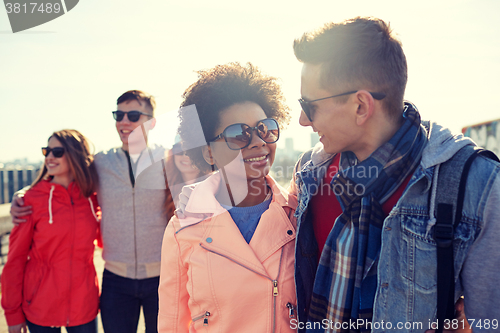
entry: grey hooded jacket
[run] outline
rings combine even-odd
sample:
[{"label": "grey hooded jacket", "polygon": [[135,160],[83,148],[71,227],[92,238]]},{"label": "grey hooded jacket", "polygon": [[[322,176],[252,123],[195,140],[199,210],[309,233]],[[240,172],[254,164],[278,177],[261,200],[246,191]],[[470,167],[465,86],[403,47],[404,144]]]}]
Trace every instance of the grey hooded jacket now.
[{"label": "grey hooded jacket", "polygon": [[164,156],[165,150],[157,146],[144,151],[137,161],[137,167],[135,171],[135,185],[132,184],[127,155],[121,148],[115,148],[95,154],[95,163],[99,176],[98,199],[102,212],[101,231],[103,239],[103,255],[106,269],[120,276],[135,279],[142,279],[160,276],[160,257],[162,240],[167,221],[164,213],[165,197],[165,180],[161,160]]}]

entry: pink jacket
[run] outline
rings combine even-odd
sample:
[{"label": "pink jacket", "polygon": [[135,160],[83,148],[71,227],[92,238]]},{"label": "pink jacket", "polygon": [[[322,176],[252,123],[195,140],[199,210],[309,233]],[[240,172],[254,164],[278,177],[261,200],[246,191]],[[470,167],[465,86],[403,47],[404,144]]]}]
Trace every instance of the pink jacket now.
[{"label": "pink jacket", "polygon": [[289,194],[269,176],[265,178],[273,191],[272,201],[268,210],[263,214],[249,245],[244,239],[229,213],[220,206],[214,195],[220,183],[219,173],[199,184],[193,191],[186,207],[186,212],[210,214],[205,220],[191,218],[180,220],[174,216],[167,227],[163,240],[161,270],[159,292],[159,308],[158,331],[162,333],[169,332],[236,332],[240,333],[293,332],[290,326],[290,319],[295,318],[295,309],[296,299],[294,285],[294,250],[296,223],[293,214],[297,205],[296,197]]}]

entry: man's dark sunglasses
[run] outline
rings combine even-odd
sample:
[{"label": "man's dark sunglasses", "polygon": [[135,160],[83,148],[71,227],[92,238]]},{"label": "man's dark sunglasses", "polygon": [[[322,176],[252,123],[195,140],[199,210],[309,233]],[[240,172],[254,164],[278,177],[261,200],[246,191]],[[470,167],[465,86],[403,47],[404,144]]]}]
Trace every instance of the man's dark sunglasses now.
[{"label": "man's dark sunglasses", "polygon": [[46,158],[52,151],[53,156],[57,158],[61,158],[64,154],[65,151],[63,147],[57,147],[53,148],[47,147],[42,147],[42,153]]},{"label": "man's dark sunglasses", "polygon": [[223,132],[208,142],[212,142],[224,138],[228,147],[233,150],[239,150],[248,147],[252,140],[253,131],[255,130],[260,138],[267,143],[274,143],[278,141],[279,137],[279,126],[276,120],[272,118],[267,118],[258,122],[257,126],[253,127],[243,123],[232,124],[225,128]]},{"label": "man's dark sunglasses", "polygon": [[[354,91],[351,91],[331,96],[318,99],[310,101],[307,101],[302,98],[298,99],[303,111],[311,123],[313,121],[311,112],[312,110],[311,103],[316,102],[321,100],[333,98],[356,93],[358,90]],[[381,100],[387,96],[383,93],[369,92],[373,98],[377,100]]]},{"label": "man's dark sunglasses", "polygon": [[137,122],[140,118],[141,114],[149,117],[153,117],[152,115],[138,111],[131,111],[127,112],[121,111],[113,111],[113,116],[115,120],[119,122],[123,120],[123,119],[126,114],[130,122]]}]

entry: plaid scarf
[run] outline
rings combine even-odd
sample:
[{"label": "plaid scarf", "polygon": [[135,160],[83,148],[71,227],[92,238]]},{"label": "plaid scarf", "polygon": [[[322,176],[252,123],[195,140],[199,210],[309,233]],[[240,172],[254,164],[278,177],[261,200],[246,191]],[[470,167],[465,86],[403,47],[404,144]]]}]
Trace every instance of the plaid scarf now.
[{"label": "plaid scarf", "polygon": [[[370,332],[369,328],[344,324],[344,329],[340,328],[341,323],[352,323],[361,318],[366,323],[372,320],[374,299],[377,287],[377,267],[381,244],[381,232],[385,216],[382,210],[381,203],[385,202],[414,170],[420,161],[422,152],[427,139],[420,125],[420,116],[415,106],[406,102],[403,114],[404,123],[394,136],[386,143],[380,147],[365,160],[358,164],[355,155],[351,152],[342,153],[340,160],[340,170],[332,180],[331,186],[343,210],[342,214],[337,218],[324,247],[317,270],[309,313],[308,321],[325,323],[324,318],[328,320],[328,331],[345,332]],[[323,331],[324,328],[312,331]]]}]

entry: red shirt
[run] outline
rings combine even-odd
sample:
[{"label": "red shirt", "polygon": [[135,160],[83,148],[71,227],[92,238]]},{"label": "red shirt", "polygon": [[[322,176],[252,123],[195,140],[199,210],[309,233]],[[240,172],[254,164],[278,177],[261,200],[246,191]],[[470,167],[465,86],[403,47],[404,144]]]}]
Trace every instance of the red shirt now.
[{"label": "red shirt", "polygon": [[[321,254],[327,238],[338,216],[342,215],[342,210],[340,204],[330,186],[330,182],[339,170],[339,164],[340,154],[337,154],[333,159],[319,188],[317,193],[312,196],[309,207],[309,213],[312,214],[312,219],[313,227],[319,250],[318,259]],[[411,173],[399,187],[382,206],[385,217],[387,217],[389,213],[398,201],[411,178]]]}]

